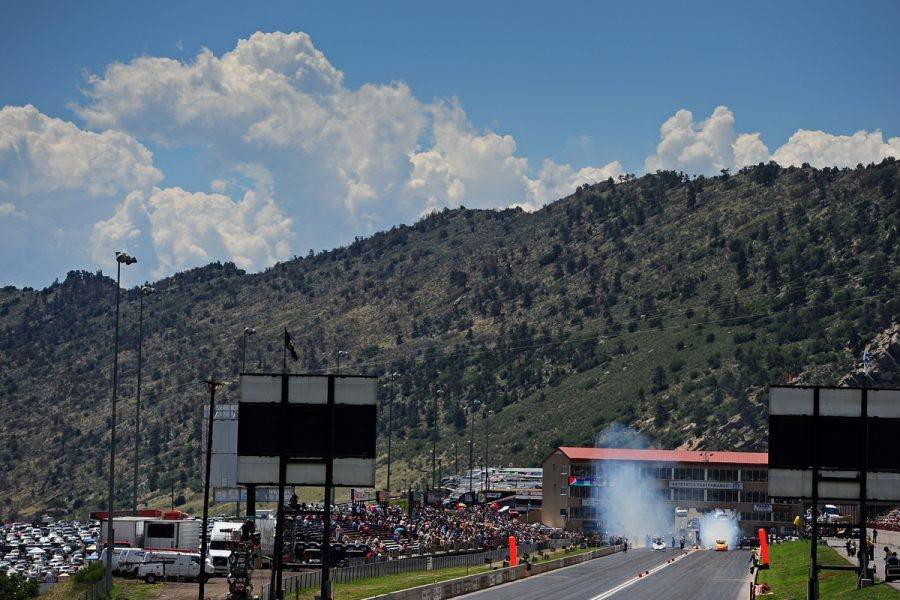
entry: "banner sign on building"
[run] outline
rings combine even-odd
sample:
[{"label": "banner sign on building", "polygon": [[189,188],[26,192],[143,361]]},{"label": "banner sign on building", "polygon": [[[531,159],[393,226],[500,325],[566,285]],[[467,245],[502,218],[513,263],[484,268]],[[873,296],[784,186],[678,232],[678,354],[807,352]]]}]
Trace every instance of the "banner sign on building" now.
[{"label": "banner sign on building", "polygon": [[773,512],[773,505],[770,503],[753,503],[753,512]]},{"label": "banner sign on building", "polygon": [[739,490],[743,489],[742,482],[732,482],[696,480],[669,480],[669,488],[686,489],[701,489],[724,490]]},{"label": "banner sign on building", "polygon": [[[333,450],[333,485],[340,487],[374,487],[375,477],[377,401],[376,400],[376,377],[354,376],[287,375],[287,404],[282,406],[282,374],[242,374],[240,385],[241,400],[238,409],[236,445],[237,465],[236,479],[239,484],[277,485],[279,478],[279,460],[282,452],[286,460],[286,485],[322,486],[326,485],[326,466],[329,450]],[[333,448],[329,448],[329,410],[333,411]],[[285,445],[281,446],[283,424],[286,428]],[[333,408],[329,408],[329,394],[333,394]]]},{"label": "banner sign on building", "polygon": [[868,501],[900,502],[900,462],[897,458],[896,444],[900,437],[900,390],[795,386],[774,386],[770,388],[769,409],[769,494],[774,497],[813,498],[813,481],[817,483],[817,497],[822,500],[859,500],[862,495]]}]

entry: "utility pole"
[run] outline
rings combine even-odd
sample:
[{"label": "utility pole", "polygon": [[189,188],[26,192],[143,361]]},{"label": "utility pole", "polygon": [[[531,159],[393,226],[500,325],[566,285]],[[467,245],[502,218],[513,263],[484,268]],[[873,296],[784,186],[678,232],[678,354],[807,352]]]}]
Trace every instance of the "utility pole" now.
[{"label": "utility pole", "polygon": [[443,394],[443,390],[439,388],[434,395],[433,410],[433,417],[434,419],[432,431],[432,435],[431,480],[431,487],[433,490],[436,486],[435,482],[436,472],[436,446],[438,434],[439,420],[438,397]]},{"label": "utility pole", "polygon": [[117,268],[116,293],[116,308],[114,342],[114,360],[112,377],[113,382],[111,410],[110,451],[107,527],[106,554],[104,577],[104,590],[107,597],[111,597],[112,591],[112,557],[114,546],[114,507],[115,473],[116,425],[118,370],[118,349],[121,293],[120,292],[121,268],[123,264],[128,265],[136,263],[137,259],[119,250],[116,254]]},{"label": "utility pole", "polygon": [[489,419],[492,412],[485,407],[485,445],[484,466],[485,470],[484,477],[484,485],[485,493],[489,492],[490,486],[488,470],[489,466]]},{"label": "utility pole", "polygon": [[199,588],[198,596],[199,600],[204,600],[206,576],[205,564],[208,545],[208,536],[207,532],[211,461],[213,434],[213,427],[215,416],[215,396],[216,388],[225,384],[210,378],[204,381],[210,391],[209,408],[209,415],[206,439],[206,445],[203,510],[201,536],[200,569],[198,576]]},{"label": "utility pole", "polygon": [[468,474],[469,486],[469,492],[473,492],[473,485],[472,480],[474,465],[474,439],[475,417],[477,411],[477,407],[479,403],[476,399],[469,408],[470,418],[469,456],[469,470]]},{"label": "utility pole", "polygon": [[143,312],[144,296],[155,293],[154,288],[145,285],[140,288],[139,305],[139,330],[138,363],[136,398],[135,431],[134,450],[133,481],[132,514],[137,517],[138,474],[140,437],[141,382],[142,380],[142,348],[143,326]]},{"label": "utility pole", "polygon": [[387,465],[387,485],[388,503],[390,503],[392,464],[392,447],[393,425],[393,407],[395,399],[395,380],[400,377],[400,373],[394,372],[389,375],[390,381],[390,386],[388,434]]}]

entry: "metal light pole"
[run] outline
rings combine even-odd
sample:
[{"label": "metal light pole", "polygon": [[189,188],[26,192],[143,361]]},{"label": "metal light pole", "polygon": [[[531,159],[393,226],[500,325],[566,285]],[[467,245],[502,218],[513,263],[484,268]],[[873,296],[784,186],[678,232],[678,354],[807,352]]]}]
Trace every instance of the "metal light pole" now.
[{"label": "metal light pole", "polygon": [[489,483],[488,467],[489,463],[489,418],[492,412],[485,407],[485,444],[484,467],[485,471],[484,478],[484,487],[486,493],[490,490]]},{"label": "metal light pole", "polygon": [[137,262],[136,258],[118,250],[116,254],[117,268],[116,293],[116,309],[114,343],[114,360],[112,377],[113,381],[111,412],[110,453],[107,528],[106,553],[104,576],[104,588],[106,596],[111,598],[112,584],[112,557],[114,546],[114,527],[113,522],[115,479],[116,416],[118,372],[118,348],[120,312],[120,294],[121,266],[133,264]]},{"label": "metal light pole", "polygon": [[387,467],[387,484],[388,504],[390,500],[391,486],[392,462],[392,445],[393,423],[393,407],[395,399],[395,380],[400,377],[400,373],[394,372],[389,375],[390,383],[390,395],[388,432]]},{"label": "metal light pole", "polygon": [[248,327],[244,327],[242,335],[242,345],[241,368],[241,373],[245,373],[245,362],[247,341],[247,337],[256,333],[255,328]]},{"label": "metal light pole", "polygon": [[201,535],[200,570],[198,577],[199,590],[198,595],[199,600],[204,600],[206,576],[205,564],[208,544],[208,514],[210,479],[211,461],[213,435],[213,426],[215,418],[215,392],[217,387],[226,384],[210,378],[204,381],[208,387],[210,393],[209,408],[209,415],[206,440],[203,511]]},{"label": "metal light pole", "polygon": [[138,363],[136,398],[135,431],[134,450],[133,481],[132,514],[137,517],[138,473],[140,436],[141,385],[142,377],[142,348],[143,326],[143,309],[144,297],[155,293],[154,288],[145,285],[140,287],[139,310],[139,330]]},{"label": "metal light pole", "polygon": [[434,395],[434,421],[432,431],[432,455],[431,460],[432,464],[431,469],[431,489],[435,488],[436,466],[436,446],[438,434],[439,421],[438,420],[438,396],[443,395],[443,389],[438,389]]},{"label": "metal light pole", "polygon": [[348,352],[344,350],[338,350],[337,355],[337,375],[340,375],[340,370],[341,358],[349,356]]},{"label": "metal light pole", "polygon": [[454,460],[454,475],[457,476],[459,475],[458,454],[458,445],[455,441],[453,444]]},{"label": "metal light pole", "polygon": [[479,402],[475,399],[469,409],[470,415],[470,427],[469,450],[469,472],[468,476],[469,484],[469,492],[473,492],[473,485],[472,480],[474,465],[474,438],[475,416]]}]

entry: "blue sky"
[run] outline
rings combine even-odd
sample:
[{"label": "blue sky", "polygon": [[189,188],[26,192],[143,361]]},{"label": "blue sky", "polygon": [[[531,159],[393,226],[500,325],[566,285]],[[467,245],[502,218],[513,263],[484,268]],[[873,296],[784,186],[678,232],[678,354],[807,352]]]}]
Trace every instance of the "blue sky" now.
[{"label": "blue sky", "polygon": [[[411,2],[12,2],[4,3],[0,28],[0,107],[34,106],[41,116],[73,124],[81,132],[122,131],[152,153],[152,160],[127,158],[159,171],[135,183],[117,180],[84,210],[72,209],[64,227],[40,208],[66,194],[81,198],[83,188],[68,182],[47,187],[42,196],[20,181],[24,166],[0,152],[0,183],[19,177],[17,186],[0,186],[0,228],[48,234],[88,248],[101,242],[97,222],[110,221],[130,191],[142,189],[131,214],[149,215],[143,225],[121,213],[105,230],[107,243],[129,243],[151,256],[142,275],[155,277],[211,259],[235,259],[252,269],[312,248],[328,248],[396,222],[413,222],[424,210],[445,205],[535,207],[561,194],[577,179],[658,167],[713,172],[761,157],[787,162],[850,163],[893,153],[891,139],[900,136],[899,2],[720,3],[476,2],[433,3]],[[339,171],[351,181],[318,182],[316,149],[294,149],[269,162],[247,158],[266,152],[258,143],[242,149],[247,130],[227,138],[212,126],[185,139],[160,134],[141,124],[144,120],[181,127],[180,114],[147,104],[145,113],[125,115],[111,105],[132,93],[134,78],[100,90],[84,78],[88,72],[101,77],[110,63],[129,64],[138,57],[170,58],[191,66],[205,47],[218,59],[256,32],[304,32],[332,66],[344,74],[339,93],[369,84],[388,89],[402,81],[420,108],[404,112],[415,124],[414,145],[400,143],[398,157],[424,152],[415,169],[395,160],[372,176],[364,156]],[[259,196],[245,206],[247,216],[267,206],[291,222],[243,232],[238,242],[225,233],[188,252],[164,245],[163,222],[199,196],[170,196],[171,210],[154,213],[153,188],[209,193],[212,180],[223,181],[214,189],[239,205],[248,189]],[[0,283],[42,285],[71,267],[109,268],[87,249],[50,265],[0,262]],[[453,152],[489,143],[520,180],[488,181],[453,161]],[[660,125],[685,110],[672,126],[690,138],[683,146],[660,148]],[[33,242],[6,236],[3,255],[35,253]],[[785,146],[797,130],[824,131],[826,138]],[[247,179],[245,164],[259,165],[268,176]],[[455,101],[465,116],[435,115]],[[442,143],[438,124],[453,121],[454,131]],[[703,131],[721,116],[730,132]],[[872,135],[880,129],[884,138],[843,139],[861,130]],[[378,136],[372,151],[384,156],[386,142]],[[303,202],[288,199],[289,190],[302,190]],[[335,227],[322,231],[317,222],[333,218]],[[544,159],[553,160],[553,173],[541,172]],[[42,165],[30,164],[34,177],[41,177]],[[104,104],[91,117],[83,110]],[[410,193],[412,180],[425,192]],[[816,155],[822,143],[832,150]],[[249,108],[256,119],[262,108]],[[230,213],[226,202],[219,217]]]}]

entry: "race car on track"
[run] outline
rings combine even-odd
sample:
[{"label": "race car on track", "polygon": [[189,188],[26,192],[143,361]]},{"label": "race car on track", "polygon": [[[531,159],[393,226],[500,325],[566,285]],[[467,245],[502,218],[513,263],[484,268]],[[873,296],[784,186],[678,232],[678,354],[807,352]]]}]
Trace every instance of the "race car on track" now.
[{"label": "race car on track", "polygon": [[716,539],[714,548],[716,552],[723,551],[727,551],[728,549],[728,545],[726,541],[724,540],[717,540]]},{"label": "race car on track", "polygon": [[651,546],[651,551],[666,551],[666,545],[664,541],[659,537],[655,537],[652,541]]}]

